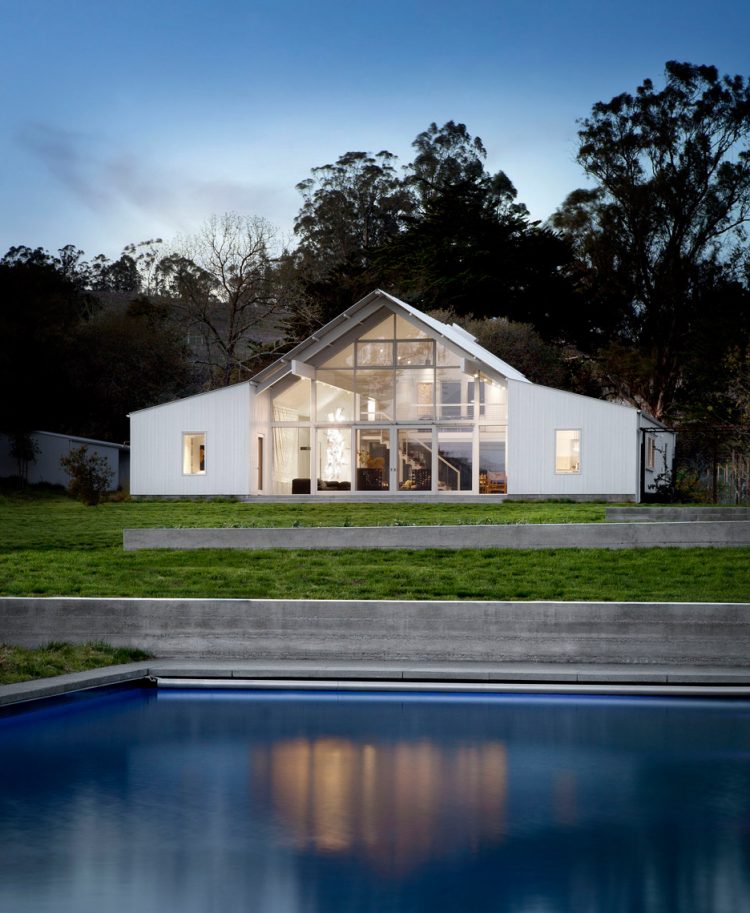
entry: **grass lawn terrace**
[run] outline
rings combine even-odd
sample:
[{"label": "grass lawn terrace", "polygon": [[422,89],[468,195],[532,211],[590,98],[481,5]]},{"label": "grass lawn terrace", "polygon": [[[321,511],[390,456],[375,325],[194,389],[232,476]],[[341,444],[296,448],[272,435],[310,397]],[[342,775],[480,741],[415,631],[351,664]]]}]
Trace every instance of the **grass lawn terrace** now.
[{"label": "grass lawn terrace", "polygon": [[502,550],[226,551],[220,550],[123,552],[122,530],[129,527],[340,526],[415,524],[598,522],[604,519],[604,504],[551,502],[499,502],[483,504],[346,503],[338,504],[264,504],[223,501],[121,501],[88,508],[59,493],[0,494],[0,595],[388,599],[717,601],[746,601],[750,596],[750,548],[599,550]]}]

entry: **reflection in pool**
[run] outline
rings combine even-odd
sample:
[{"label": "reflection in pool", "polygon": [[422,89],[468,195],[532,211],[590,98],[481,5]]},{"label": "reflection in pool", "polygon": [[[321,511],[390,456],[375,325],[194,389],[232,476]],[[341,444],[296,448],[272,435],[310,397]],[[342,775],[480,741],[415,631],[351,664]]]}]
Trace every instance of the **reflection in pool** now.
[{"label": "reflection in pool", "polygon": [[0,717],[0,910],[16,913],[206,913],[235,910],[263,913],[438,913],[461,910],[518,913],[733,913],[750,908],[750,707],[747,702],[537,696],[339,695],[224,692],[158,692],[136,689]]}]

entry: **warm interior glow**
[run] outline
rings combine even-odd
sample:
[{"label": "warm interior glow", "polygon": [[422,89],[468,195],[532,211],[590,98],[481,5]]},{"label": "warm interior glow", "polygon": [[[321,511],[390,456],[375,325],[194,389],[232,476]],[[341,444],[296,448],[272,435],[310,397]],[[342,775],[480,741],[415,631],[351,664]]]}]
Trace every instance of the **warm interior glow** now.
[{"label": "warm interior glow", "polygon": [[448,854],[460,847],[503,838],[506,825],[507,759],[505,743],[495,740],[477,745],[459,743],[442,751],[429,741],[359,744],[344,738],[324,737],[312,740],[302,738],[280,742],[256,752],[263,757],[253,756],[251,766],[255,777],[271,781],[258,783],[260,796],[268,788],[277,818],[295,846],[334,854],[357,853],[375,867],[390,874],[403,873],[418,866],[434,853],[433,834],[441,833],[440,847]]},{"label": "warm interior glow", "polygon": [[206,461],[205,458],[205,433],[185,433],[183,436],[183,473],[189,475],[194,475],[205,474]]}]

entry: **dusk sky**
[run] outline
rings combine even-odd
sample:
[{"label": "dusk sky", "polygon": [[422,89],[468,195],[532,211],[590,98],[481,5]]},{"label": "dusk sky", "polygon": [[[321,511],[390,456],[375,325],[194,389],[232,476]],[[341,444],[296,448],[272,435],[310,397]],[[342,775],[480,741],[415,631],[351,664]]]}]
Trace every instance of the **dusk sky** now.
[{"label": "dusk sky", "polygon": [[485,0],[365,3],[360,0],[217,0],[211,4],[197,0],[73,0],[0,0],[0,85],[2,93],[0,204],[0,256],[12,245],[44,246],[53,252],[68,242],[83,248],[89,258],[100,252],[115,257],[126,243],[190,233],[209,216],[230,210],[268,218],[288,238],[301,200],[294,185],[309,176],[311,167],[331,162],[347,150],[392,151],[404,165],[411,157],[411,141],[432,122],[460,121],[486,144],[489,169],[506,171],[535,219],[546,219],[570,191],[586,182],[576,161],[576,119],[587,115],[595,102],[635,88],[647,76],[661,86],[664,62],[671,59],[716,65],[721,73],[750,75],[750,4],[743,0],[633,0],[629,4],[592,0]]}]

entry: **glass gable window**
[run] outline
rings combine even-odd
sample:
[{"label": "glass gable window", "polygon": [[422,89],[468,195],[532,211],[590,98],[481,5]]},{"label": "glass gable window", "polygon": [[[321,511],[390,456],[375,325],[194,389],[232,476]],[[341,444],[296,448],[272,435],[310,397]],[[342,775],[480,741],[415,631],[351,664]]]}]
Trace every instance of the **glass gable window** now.
[{"label": "glass gable window", "polygon": [[399,366],[412,366],[433,365],[435,344],[432,340],[426,340],[422,341],[397,341],[397,362]]},{"label": "glass gable window", "polygon": [[580,429],[558,429],[555,433],[556,437],[555,468],[556,473],[572,474],[581,472],[581,434]]},{"label": "glass gable window", "polygon": [[[505,491],[505,423],[507,419],[507,382],[479,372],[482,364],[455,343],[383,307],[360,323],[341,326],[341,336],[313,354],[307,362],[314,379],[287,376],[271,389],[273,491],[299,493],[331,490],[469,492]],[[282,434],[296,425],[307,437]]]},{"label": "glass gable window", "polygon": [[393,421],[393,398],[394,376],[393,371],[377,370],[365,370],[359,369],[355,375],[356,392],[358,403],[358,421]]},{"label": "glass gable window", "polygon": [[183,473],[187,475],[198,475],[205,474],[206,469],[205,454],[205,433],[183,433]]},{"label": "glass gable window", "polygon": [[341,422],[352,421],[354,416],[354,372],[345,370],[318,370],[316,376],[317,422]]},{"label": "glass gable window", "polygon": [[393,340],[395,337],[395,323],[394,314],[382,311],[378,313],[384,314],[383,318],[370,329],[361,334],[361,339],[386,339]]},{"label": "glass gable window", "polygon": [[473,389],[470,397],[469,386],[471,379],[458,368],[437,369],[437,391],[438,417],[443,420],[452,420],[473,418]]},{"label": "glass gable window", "polygon": [[429,337],[427,333],[400,315],[396,317],[395,325],[396,329],[396,338],[401,339],[428,339]]},{"label": "glass gable window", "polygon": [[311,414],[310,408],[311,394],[311,381],[306,378],[296,378],[286,380],[275,387],[272,394],[272,413],[274,422],[288,422],[309,421]]},{"label": "glass gable window", "polygon": [[454,366],[458,367],[461,362],[460,356],[455,353],[450,349],[441,343],[436,343],[436,362],[438,366]]},{"label": "glass gable window", "polygon": [[356,362],[357,366],[375,367],[391,367],[393,364],[393,343],[385,340],[378,341],[358,342],[356,346]]},{"label": "glass gable window", "polygon": [[434,371],[430,368],[425,369],[405,369],[396,371],[396,421],[410,421],[414,420],[425,421],[433,420],[435,415],[434,392]]},{"label": "glass gable window", "polygon": [[[468,417],[472,417],[474,413],[472,406],[478,405],[478,416],[482,419],[503,422],[507,421],[507,388],[504,382],[496,381],[482,374],[477,389],[474,380],[468,382],[467,387]],[[477,405],[475,398],[478,393],[479,402]]]},{"label": "glass gable window", "polygon": [[325,352],[325,358],[320,365],[321,368],[336,368],[343,367],[354,368],[354,345],[348,345],[341,349],[331,353]]}]

